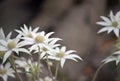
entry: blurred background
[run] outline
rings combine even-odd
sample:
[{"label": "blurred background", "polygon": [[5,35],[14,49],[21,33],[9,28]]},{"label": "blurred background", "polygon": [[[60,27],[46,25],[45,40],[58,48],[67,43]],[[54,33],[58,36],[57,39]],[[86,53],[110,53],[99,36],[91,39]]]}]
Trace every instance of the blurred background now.
[{"label": "blurred background", "polygon": [[[100,18],[101,14],[103,16],[108,16],[108,15],[111,9],[115,14],[120,8],[120,1],[118,0],[0,0],[0,27],[3,27],[4,31],[7,33],[14,30],[16,28],[18,28],[24,24],[28,26],[36,27],[40,26],[40,30],[43,30],[47,32],[53,31],[55,32],[54,36],[58,37],[63,39],[62,44],[68,47],[68,49],[72,49],[77,50],[77,54],[81,56],[84,60],[84,61],[75,62],[71,61],[67,61],[65,64],[64,68],[59,72],[59,80],[62,81],[91,81],[95,72],[100,65],[102,60],[106,58],[107,56],[111,54],[114,48],[115,40],[116,40],[115,36],[111,33],[112,34],[107,35],[107,33],[103,33],[98,35],[97,32],[101,27],[96,24],[96,22],[101,20]],[[103,66],[96,80],[97,81],[120,81],[119,76],[120,78],[120,75],[119,68],[115,66],[115,65],[114,61]]]}]

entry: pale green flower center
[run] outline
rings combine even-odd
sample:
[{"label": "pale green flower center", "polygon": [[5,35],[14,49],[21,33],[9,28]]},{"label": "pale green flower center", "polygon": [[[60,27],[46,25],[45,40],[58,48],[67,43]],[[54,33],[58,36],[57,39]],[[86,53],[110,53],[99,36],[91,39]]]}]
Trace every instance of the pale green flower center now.
[{"label": "pale green flower center", "polygon": [[117,21],[113,21],[112,24],[113,27],[117,27],[119,25]]},{"label": "pale green flower center", "polygon": [[28,33],[26,36],[30,38],[32,38],[33,37],[31,33]]},{"label": "pale green flower center", "polygon": [[35,39],[36,42],[39,43],[43,43],[45,39],[44,36],[42,36],[38,35]]},{"label": "pale green flower center", "polygon": [[59,54],[58,52],[56,56],[60,58],[64,57],[65,55],[65,53],[63,52],[59,52]]},{"label": "pale green flower center", "polygon": [[4,69],[0,69],[0,74],[3,75],[7,74],[7,69],[3,68]]},{"label": "pale green flower center", "polygon": [[17,44],[15,43],[17,42],[11,41],[10,41],[7,46],[10,50],[11,49],[15,48]]}]

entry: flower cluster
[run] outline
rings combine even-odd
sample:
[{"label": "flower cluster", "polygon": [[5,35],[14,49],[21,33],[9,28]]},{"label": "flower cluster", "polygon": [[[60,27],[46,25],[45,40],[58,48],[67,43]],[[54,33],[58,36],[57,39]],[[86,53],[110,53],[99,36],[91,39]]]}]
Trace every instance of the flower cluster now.
[{"label": "flower cluster", "polygon": [[113,54],[109,56],[101,62],[108,63],[112,61],[116,61],[116,64],[117,66],[120,61],[120,40],[119,35],[120,37],[119,33],[120,35],[119,31],[120,33],[120,11],[118,12],[114,15],[112,11],[111,10],[109,17],[109,18],[102,16],[101,17],[104,21],[98,22],[96,23],[102,26],[104,27],[97,32],[100,33],[106,31],[107,31],[108,34],[113,31],[115,35],[117,38],[116,45],[114,46],[116,46],[115,50],[116,50]]},{"label": "flower cluster", "polygon": [[[76,54],[74,53],[77,51],[73,50],[66,50],[66,47],[59,44],[56,42],[61,40],[60,38],[52,37],[50,36],[55,32],[51,32],[47,33],[44,31],[39,31],[39,27],[37,27],[34,29],[31,28],[33,27],[27,27],[25,24],[23,28],[22,26],[19,30],[17,29],[14,30],[19,34],[14,38],[12,38],[12,32],[10,32],[6,37],[2,28],[0,28],[0,58],[2,61],[0,67],[0,77],[2,77],[4,81],[7,81],[8,76],[15,77],[14,73],[16,73],[16,74],[20,81],[22,81],[22,80],[19,74],[20,70],[19,72],[17,69],[22,68],[24,68],[25,72],[20,72],[22,73],[26,73],[26,75],[31,76],[31,81],[52,81],[54,76],[54,75],[50,78],[53,78],[48,80],[48,77],[43,79],[40,78],[40,73],[42,72],[41,67],[43,66],[41,62],[41,61],[45,61],[47,64],[50,71],[51,69],[51,63],[57,62],[59,64],[60,62],[62,69],[65,63],[66,59],[70,59],[76,61],[79,59],[81,60],[83,59]],[[31,57],[27,59],[20,55],[21,52],[25,53],[23,54],[27,54]],[[36,59],[34,60],[33,56],[36,55],[37,53],[38,58],[34,58]],[[55,78],[56,80],[56,76],[55,74]]]}]

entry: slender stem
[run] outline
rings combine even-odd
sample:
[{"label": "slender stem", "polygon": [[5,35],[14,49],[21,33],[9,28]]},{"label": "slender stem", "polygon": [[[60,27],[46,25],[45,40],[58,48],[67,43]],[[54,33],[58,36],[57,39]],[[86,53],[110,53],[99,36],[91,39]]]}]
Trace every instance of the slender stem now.
[{"label": "slender stem", "polygon": [[95,73],[93,77],[92,81],[95,81],[98,74],[101,68],[103,67],[104,63],[102,63],[98,68]]},{"label": "slender stem", "polygon": [[51,68],[48,62],[49,62],[48,55],[46,53],[47,62],[48,70],[50,71],[50,75],[52,78],[53,81],[53,75],[51,69]]},{"label": "slender stem", "polygon": [[10,59],[9,60],[12,67],[16,74],[16,75],[20,81],[22,81],[22,79],[18,72],[17,73],[17,69],[14,61],[14,54],[12,54]]},{"label": "slender stem", "polygon": [[39,75],[39,69],[41,61],[40,60],[41,56],[40,47],[38,45],[38,61],[37,68],[38,72],[37,75],[38,81],[39,81],[39,77],[40,73]]},{"label": "slender stem", "polygon": [[55,74],[55,80],[57,77],[59,67],[59,63],[57,63]]}]

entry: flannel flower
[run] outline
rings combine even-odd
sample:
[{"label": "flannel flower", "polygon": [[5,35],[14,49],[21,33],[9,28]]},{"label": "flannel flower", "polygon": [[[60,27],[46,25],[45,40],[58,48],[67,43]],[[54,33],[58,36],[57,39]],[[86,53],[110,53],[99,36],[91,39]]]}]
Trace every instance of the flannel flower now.
[{"label": "flannel flower", "polygon": [[37,33],[37,32],[39,29],[39,27],[36,27],[36,28],[32,30],[32,27],[30,27],[28,28],[24,23],[24,29],[23,27],[19,28],[22,30],[16,30],[18,29],[14,30],[20,34],[25,37],[32,38],[33,36],[33,34]]},{"label": "flannel flower", "polygon": [[35,53],[38,53],[40,48],[41,53],[40,56],[40,58],[44,58],[46,55],[46,54],[50,55],[48,54],[52,54],[50,53],[56,51],[54,49],[59,46],[60,46],[60,44],[56,44],[57,41],[62,40],[59,38],[55,38],[55,39],[49,42],[50,43],[45,43],[47,44],[38,49],[35,49]]},{"label": "flannel flower", "polygon": [[30,53],[31,52],[37,49],[38,51],[38,48],[43,48],[41,47],[47,46],[48,42],[52,41],[52,40],[56,38],[50,38],[48,37],[54,33],[52,32],[46,34],[46,36],[44,31],[41,32],[39,32],[33,35],[33,38],[23,37],[23,38],[26,43],[26,44],[31,45],[33,45],[28,49],[30,49]]},{"label": "flannel flower", "polygon": [[[1,43],[0,47],[0,51],[4,51],[5,53],[3,59],[3,63],[7,60],[10,55],[15,52],[15,53],[19,54],[19,52],[24,52],[29,54],[28,50],[24,49],[26,48],[21,48],[26,45],[22,42],[20,42],[21,35],[17,35],[15,39],[14,37],[14,39],[8,38],[8,40],[0,40],[0,45]],[[11,36],[12,35],[8,36],[11,37]]]},{"label": "flannel flower", "polygon": [[101,17],[104,21],[97,22],[97,24],[101,25],[102,26],[104,27],[97,32],[99,33],[107,31],[108,34],[113,31],[116,37],[119,37],[120,23],[120,12],[118,12],[114,15],[112,11],[111,11],[109,16],[110,18],[110,19],[106,17],[102,16]]},{"label": "flannel flower", "polygon": [[[57,60],[57,61],[60,61],[61,66],[63,68],[64,64],[65,63],[66,59],[70,59],[75,61],[77,61],[77,59],[79,59],[82,60],[82,58],[75,54],[73,53],[76,52],[75,50],[69,50],[69,51],[66,51],[66,47],[64,46],[60,48],[57,48],[55,49],[55,52],[52,53],[51,55],[48,56],[49,59]],[[77,58],[77,59],[76,58]]]},{"label": "flannel flower", "polygon": [[13,73],[15,73],[13,69],[11,68],[10,63],[6,63],[5,66],[1,64],[0,67],[0,77],[3,78],[4,81],[7,81],[9,75],[10,76],[15,78],[15,77]]},{"label": "flannel flower", "polygon": [[102,62],[107,63],[111,62],[112,61],[116,61],[116,64],[117,66],[120,61],[120,51],[117,51],[113,53],[114,54],[110,56],[103,60]]},{"label": "flannel flower", "polygon": [[[21,58],[21,60],[16,60],[15,63],[19,66],[17,67],[21,67],[25,69],[25,71],[29,73],[32,72],[36,71],[37,67],[37,62],[36,61],[32,61],[31,59],[26,60],[25,58]],[[43,66],[42,65],[41,63],[39,69]]]}]

